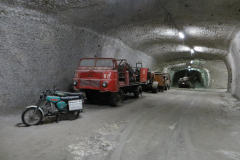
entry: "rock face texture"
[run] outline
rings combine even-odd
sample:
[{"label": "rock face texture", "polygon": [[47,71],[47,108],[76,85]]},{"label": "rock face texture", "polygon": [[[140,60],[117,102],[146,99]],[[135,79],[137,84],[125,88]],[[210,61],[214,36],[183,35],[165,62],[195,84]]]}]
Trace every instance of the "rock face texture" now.
[{"label": "rock face texture", "polygon": [[240,65],[239,63],[240,57],[240,31],[235,37],[232,42],[230,48],[230,52],[228,56],[227,57],[228,76],[228,85],[229,89],[233,95],[237,97],[238,98],[240,98],[240,73],[239,69]]},{"label": "rock face texture", "polygon": [[0,96],[1,104],[0,110],[4,112],[7,110],[11,110],[11,107],[18,108],[22,108],[27,105],[35,104],[39,95],[44,89],[51,88],[55,85],[62,90],[72,90],[72,80],[80,58],[87,57],[111,57],[128,59],[130,64],[134,64],[138,61],[142,61],[145,67],[153,67],[156,62],[153,58],[140,51],[137,51],[132,49],[121,41],[111,37],[105,36],[91,30],[69,24],[64,24],[60,22],[52,15],[35,10],[16,5],[2,4],[1,7],[1,27],[0,62],[1,66],[0,79],[1,92]]},{"label": "rock face texture", "polygon": [[[181,59],[189,62],[193,59],[207,59],[205,69],[196,67],[194,69],[200,72],[203,78],[203,83],[206,88],[226,88],[240,99],[239,76],[238,64],[239,58],[239,34],[240,0],[203,0],[199,1],[185,0],[108,0],[76,0],[72,1],[64,0],[2,0],[0,3],[0,17],[1,21],[0,28],[0,86],[1,90],[0,97],[0,112],[6,111],[6,108],[23,108],[27,105],[34,104],[36,101],[40,92],[47,88],[51,88],[55,85],[64,90],[71,90],[72,79],[79,60],[81,57],[108,57],[123,58],[127,59],[129,63],[133,65],[138,61],[142,61],[144,67],[148,67],[152,70],[164,70],[167,66],[171,66],[174,61],[177,63]],[[183,32],[185,36],[184,40],[179,38],[178,32]],[[190,49],[194,49],[195,53],[191,55]],[[209,59],[221,61],[212,63]],[[172,76],[178,70],[172,70],[171,72]],[[227,69],[224,67],[226,63]],[[159,66],[162,64],[166,66]]]},{"label": "rock face texture", "polygon": [[208,70],[210,77],[208,78],[210,82],[208,88],[211,89],[227,89],[228,74],[227,71],[226,65],[223,61],[215,60],[216,61],[212,60],[213,61],[208,60],[204,66]]}]

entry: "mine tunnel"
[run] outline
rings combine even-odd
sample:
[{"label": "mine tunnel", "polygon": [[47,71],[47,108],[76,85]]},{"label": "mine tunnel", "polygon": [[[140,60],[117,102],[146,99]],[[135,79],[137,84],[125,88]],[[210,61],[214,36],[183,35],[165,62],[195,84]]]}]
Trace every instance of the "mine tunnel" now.
[{"label": "mine tunnel", "polygon": [[196,78],[195,83],[196,83],[195,87],[198,88],[204,88],[205,86],[204,87],[203,79],[200,72],[198,71],[191,70],[185,69],[187,70],[182,70],[175,73],[173,77],[172,86],[177,87],[178,87],[178,80],[183,77],[189,77],[192,82],[193,76],[197,77]]},{"label": "mine tunnel", "polygon": [[[1,90],[0,95],[0,160],[53,159],[99,159],[110,160],[117,159],[135,160],[158,159],[179,159],[183,160],[194,159],[240,159],[239,99],[240,95],[240,26],[240,0],[204,0],[198,1],[186,0],[51,0],[0,0],[0,86]],[[88,74],[80,74],[79,60],[83,58],[112,58],[114,64],[116,59],[125,59],[129,65],[122,65],[122,70],[127,74],[122,76],[128,76],[129,68],[141,63],[144,70],[139,70],[138,74],[158,73],[158,76],[169,75],[164,81],[169,82],[169,87],[161,86],[151,76],[151,79],[141,78],[132,71],[130,82],[125,77],[121,79],[115,78],[114,83],[109,83],[108,77],[114,75],[118,76],[117,64],[104,67],[109,69],[109,73],[97,73],[94,69],[96,61],[88,68]],[[80,97],[80,93],[84,97],[76,103],[82,104],[83,108],[75,120],[68,120],[65,110],[61,110],[61,104],[69,107],[75,97]],[[43,97],[42,92],[55,87],[64,92],[64,96],[74,96],[67,99],[52,94],[48,99],[51,103],[43,103],[45,108],[37,110],[39,98]],[[196,76],[195,87],[178,88],[178,79],[185,77],[191,77]],[[39,119],[39,124],[28,127],[24,124],[22,115],[28,108],[32,108],[34,112],[28,115],[30,120]],[[113,85],[117,86],[113,93],[106,90],[106,100],[97,96],[102,93],[95,88],[104,88]],[[84,84],[86,88],[91,83],[95,93],[74,87]],[[120,106],[112,107],[109,102],[122,102]],[[96,80],[99,76],[105,78],[104,83]],[[132,85],[129,90],[120,85]],[[151,89],[146,91],[144,86],[148,84]],[[70,109],[65,107],[67,114]],[[82,77],[85,81],[79,81]],[[141,82],[136,81],[137,77]],[[53,112],[54,116],[50,117]]]}]

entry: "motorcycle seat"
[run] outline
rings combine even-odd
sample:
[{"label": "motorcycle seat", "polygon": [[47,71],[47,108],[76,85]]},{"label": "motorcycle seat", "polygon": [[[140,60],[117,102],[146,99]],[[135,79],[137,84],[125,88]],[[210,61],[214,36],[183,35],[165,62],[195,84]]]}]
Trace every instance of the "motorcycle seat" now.
[{"label": "motorcycle seat", "polygon": [[80,99],[79,96],[70,96],[66,97],[60,97],[60,99],[64,101],[69,100],[73,100]]},{"label": "motorcycle seat", "polygon": [[81,92],[75,93],[60,91],[56,91],[55,94],[56,95],[60,97],[73,96],[79,96],[79,99],[82,99],[83,95],[83,93]]},{"label": "motorcycle seat", "polygon": [[76,93],[67,92],[67,95],[70,96],[80,96],[78,97],[82,98],[83,94],[82,92]]}]

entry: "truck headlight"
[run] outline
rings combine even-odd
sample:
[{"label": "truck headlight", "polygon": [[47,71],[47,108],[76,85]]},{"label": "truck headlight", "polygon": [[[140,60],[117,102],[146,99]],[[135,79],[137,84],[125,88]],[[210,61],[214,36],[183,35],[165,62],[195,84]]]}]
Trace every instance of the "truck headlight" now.
[{"label": "truck headlight", "polygon": [[107,82],[105,80],[102,84],[102,85],[104,88],[107,87]]},{"label": "truck headlight", "polygon": [[78,83],[77,80],[74,80],[73,84],[75,87]]}]

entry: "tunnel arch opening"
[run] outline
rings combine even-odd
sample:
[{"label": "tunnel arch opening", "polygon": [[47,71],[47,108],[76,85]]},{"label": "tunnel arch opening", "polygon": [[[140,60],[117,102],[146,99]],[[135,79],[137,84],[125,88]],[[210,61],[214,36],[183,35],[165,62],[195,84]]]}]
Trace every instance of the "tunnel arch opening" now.
[{"label": "tunnel arch opening", "polygon": [[222,60],[218,59],[201,59],[194,57],[196,58],[188,59],[183,59],[173,60],[163,63],[158,63],[158,70],[161,70],[162,67],[163,72],[169,73],[171,77],[171,86],[174,87],[178,87],[177,82],[177,80],[173,78],[176,73],[185,70],[185,72],[190,72],[197,71],[202,75],[198,77],[202,77],[201,82],[199,79],[198,83],[197,88],[216,89],[227,89],[228,87],[228,74],[229,70],[227,69],[226,62]]},{"label": "tunnel arch opening", "polygon": [[[174,87],[178,87],[178,80],[181,78],[185,77],[189,77],[191,83],[195,83],[195,88],[205,88],[207,87],[204,81],[205,81],[203,77],[202,78],[202,73],[200,71],[194,70],[183,69],[183,70],[178,71],[174,73],[172,81],[172,86]],[[196,78],[194,82],[194,77],[196,77]]]}]

